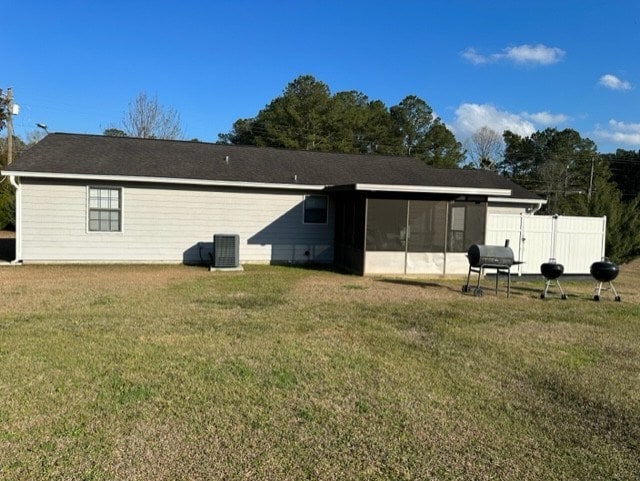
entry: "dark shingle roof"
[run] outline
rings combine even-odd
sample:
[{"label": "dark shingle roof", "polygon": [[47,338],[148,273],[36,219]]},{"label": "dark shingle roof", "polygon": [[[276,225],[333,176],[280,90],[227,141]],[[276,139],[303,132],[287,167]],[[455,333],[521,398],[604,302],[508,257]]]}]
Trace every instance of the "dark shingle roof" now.
[{"label": "dark shingle roof", "polygon": [[147,177],[258,183],[325,185],[375,184],[500,189],[512,189],[512,197],[526,199],[540,199],[535,194],[492,172],[472,170],[431,168],[416,158],[404,157],[283,150],[279,149],[179,141],[156,140],[122,137],[56,133],[49,135],[25,152],[12,164],[3,170],[8,173],[14,172],[31,173]]}]

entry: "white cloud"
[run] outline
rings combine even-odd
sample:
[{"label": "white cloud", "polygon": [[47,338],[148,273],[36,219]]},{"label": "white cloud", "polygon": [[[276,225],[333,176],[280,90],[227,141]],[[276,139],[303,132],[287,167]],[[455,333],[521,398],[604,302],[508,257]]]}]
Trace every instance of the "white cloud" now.
[{"label": "white cloud", "polygon": [[541,128],[553,126],[566,121],[568,117],[562,114],[552,114],[548,112],[532,113],[514,113],[501,110],[490,104],[480,104],[466,103],[460,105],[455,112],[455,118],[451,128],[460,140],[465,140],[484,126],[488,127],[502,135],[503,131],[508,130],[522,136],[529,136]]},{"label": "white cloud", "polygon": [[563,114],[554,114],[547,112],[540,112],[531,114],[526,113],[520,114],[524,117],[541,126],[549,127],[549,126],[553,127],[559,124],[566,122],[570,118]]},{"label": "white cloud", "polygon": [[627,123],[613,119],[609,121],[607,128],[598,127],[595,132],[594,136],[598,139],[628,146],[640,146],[640,123]]},{"label": "white cloud", "polygon": [[461,55],[470,62],[476,65],[479,65],[491,62],[491,58],[485,56],[477,53],[477,51],[473,48],[467,48]]},{"label": "white cloud", "polygon": [[556,47],[548,47],[539,43],[538,45],[524,45],[506,48],[503,55],[510,60],[520,64],[535,64],[548,65],[560,62],[564,57],[565,53],[563,50]]},{"label": "white cloud", "polygon": [[479,53],[473,48],[468,48],[461,53],[463,58],[476,65],[497,62],[503,60],[511,61],[517,64],[526,65],[549,65],[562,61],[565,55],[565,51],[556,47],[548,47],[542,44],[534,45],[525,44],[520,46],[506,47],[502,52],[485,55]]},{"label": "white cloud", "polygon": [[629,90],[632,88],[631,84],[627,81],[622,80],[614,75],[610,74],[606,74],[600,77],[598,84],[606,88],[614,90]]}]

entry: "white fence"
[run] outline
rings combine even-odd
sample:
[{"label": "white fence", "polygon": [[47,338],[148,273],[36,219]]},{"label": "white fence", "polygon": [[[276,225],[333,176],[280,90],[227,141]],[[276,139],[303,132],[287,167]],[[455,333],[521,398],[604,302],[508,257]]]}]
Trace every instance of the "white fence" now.
[{"label": "white fence", "polygon": [[565,274],[589,274],[590,265],[594,262],[600,260],[605,254],[606,217],[539,216],[521,215],[489,214],[487,218],[486,238],[485,243],[489,245],[503,245],[508,238],[516,260],[523,263],[512,269],[512,273],[525,274],[540,274],[540,265],[552,258],[564,266]]}]

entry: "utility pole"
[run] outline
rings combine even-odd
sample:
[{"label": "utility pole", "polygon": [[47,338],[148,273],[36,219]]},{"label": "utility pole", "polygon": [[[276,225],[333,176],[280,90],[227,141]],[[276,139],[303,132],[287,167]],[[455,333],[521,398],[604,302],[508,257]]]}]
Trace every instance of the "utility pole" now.
[{"label": "utility pole", "polygon": [[8,86],[6,95],[7,115],[6,123],[7,129],[7,148],[8,150],[7,155],[7,165],[12,163],[13,144],[12,111],[12,88]]}]

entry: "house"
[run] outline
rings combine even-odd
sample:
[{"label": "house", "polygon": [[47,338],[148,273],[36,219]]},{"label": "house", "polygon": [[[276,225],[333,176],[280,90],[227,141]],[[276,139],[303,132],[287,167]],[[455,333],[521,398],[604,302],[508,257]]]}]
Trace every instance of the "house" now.
[{"label": "house", "polygon": [[298,151],[192,142],[55,133],[44,138],[2,171],[16,188],[16,261],[24,263],[77,262],[134,262],[211,263],[213,234],[238,234],[240,263],[332,263],[361,274],[458,274],[467,272],[466,252],[472,243],[484,244],[488,237],[487,222],[491,215],[531,215],[546,201],[494,172],[473,170],[431,168],[416,158]]}]

